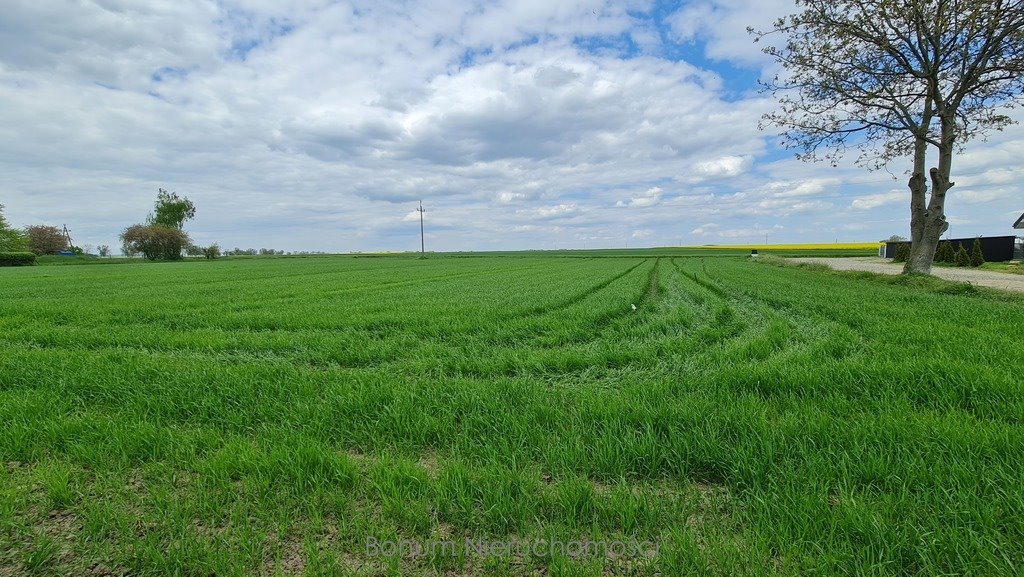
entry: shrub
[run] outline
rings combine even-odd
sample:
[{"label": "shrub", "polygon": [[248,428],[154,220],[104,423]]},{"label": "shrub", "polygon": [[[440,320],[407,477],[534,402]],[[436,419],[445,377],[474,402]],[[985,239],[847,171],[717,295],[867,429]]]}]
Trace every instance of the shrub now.
[{"label": "shrub", "polygon": [[203,254],[205,258],[211,260],[219,258],[221,256],[221,252],[219,246],[215,243],[203,249]]},{"label": "shrub", "polygon": [[974,267],[978,267],[985,263],[982,251],[980,238],[975,238],[970,255],[970,266]]},{"label": "shrub", "polygon": [[12,228],[5,219],[3,212],[3,205],[0,205],[0,252],[23,252],[28,250],[27,238],[22,231]]},{"label": "shrub", "polygon": [[954,261],[955,266],[960,267],[965,267],[970,266],[970,258],[965,248],[960,244],[958,249],[955,254]]},{"label": "shrub", "polygon": [[893,262],[905,262],[909,259],[911,247],[909,243],[900,243],[895,247]]},{"label": "shrub", "polygon": [[0,252],[0,266],[27,266],[35,264],[36,256],[33,252]]},{"label": "shrub", "polygon": [[124,255],[140,254],[149,260],[182,260],[182,250],[190,244],[190,239],[184,231],[176,228],[159,225],[144,225],[138,224],[126,228],[121,235]]},{"label": "shrub", "polygon": [[955,258],[955,252],[949,239],[941,242],[935,256],[935,262],[947,263],[952,264]]},{"label": "shrub", "polygon": [[44,225],[33,225],[25,228],[25,233],[28,239],[29,250],[38,255],[55,254],[68,248],[69,244],[67,238],[61,229],[54,226]]}]

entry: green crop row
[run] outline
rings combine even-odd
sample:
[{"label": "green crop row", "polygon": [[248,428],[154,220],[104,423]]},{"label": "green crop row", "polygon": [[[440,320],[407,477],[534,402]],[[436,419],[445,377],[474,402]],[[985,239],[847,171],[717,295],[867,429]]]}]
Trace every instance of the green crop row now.
[{"label": "green crop row", "polygon": [[[1020,300],[929,284],[894,284],[871,277],[767,266],[739,257],[682,257],[656,253],[592,258],[523,255],[470,258],[256,259],[117,266],[4,269],[0,281],[0,572],[39,574],[421,575],[596,575],[1011,574],[1024,563],[1024,352],[1019,337],[1024,315]],[[642,541],[657,546],[634,555],[578,556],[559,551],[523,556],[463,549],[464,539],[501,543]],[[460,548],[421,555],[367,550],[371,542],[459,542]]]}]

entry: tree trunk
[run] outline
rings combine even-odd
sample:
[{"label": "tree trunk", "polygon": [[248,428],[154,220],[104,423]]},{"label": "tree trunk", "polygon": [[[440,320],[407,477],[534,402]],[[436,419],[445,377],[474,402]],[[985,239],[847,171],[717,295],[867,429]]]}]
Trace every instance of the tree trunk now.
[{"label": "tree trunk", "polygon": [[908,274],[918,273],[929,274],[935,247],[933,247],[928,257],[924,258],[925,251],[923,250],[927,218],[926,197],[928,188],[925,173],[926,155],[928,144],[923,138],[916,136],[913,167],[913,173],[908,183],[911,193],[911,251],[908,259],[904,266],[903,273]]},{"label": "tree trunk", "polygon": [[[930,274],[934,256],[942,235],[950,227],[944,215],[944,205],[947,191],[955,185],[949,179],[956,135],[955,119],[949,113],[940,115],[941,127],[941,135],[938,166],[929,171],[932,186],[929,200],[926,208],[923,197],[912,199],[912,220],[911,225],[913,241],[910,257],[904,268],[904,274]],[[920,180],[917,186],[922,189],[925,187],[923,175],[923,160],[922,158]],[[918,169],[917,149],[915,148],[915,177],[919,176]],[[916,195],[912,178],[912,195]]]}]

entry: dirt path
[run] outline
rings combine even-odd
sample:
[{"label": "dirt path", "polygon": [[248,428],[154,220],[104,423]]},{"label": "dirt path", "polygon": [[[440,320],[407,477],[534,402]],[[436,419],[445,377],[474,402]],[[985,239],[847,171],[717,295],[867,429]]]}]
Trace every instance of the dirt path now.
[{"label": "dirt path", "polygon": [[[1024,275],[1020,275],[981,270],[956,268],[935,267],[931,270],[933,275],[944,279],[961,282],[968,282],[972,284],[1005,290],[1024,292]],[[836,270],[853,270],[895,275],[902,273],[902,264],[895,264],[888,260],[875,257],[857,257],[853,258],[793,258],[788,260],[796,262],[804,262],[824,264]]]}]

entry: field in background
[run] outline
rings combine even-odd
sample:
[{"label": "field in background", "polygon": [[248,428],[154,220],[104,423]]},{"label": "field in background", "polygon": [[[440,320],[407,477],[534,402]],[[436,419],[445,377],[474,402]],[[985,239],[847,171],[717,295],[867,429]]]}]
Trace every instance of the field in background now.
[{"label": "field in background", "polygon": [[[613,257],[700,256],[745,256],[750,254],[751,249],[758,249],[761,253],[784,257],[829,257],[878,256],[878,243],[822,243],[816,244],[740,245],[731,246],[676,247],[601,249],[469,252],[429,252],[429,256],[449,258],[539,257],[586,258]],[[274,256],[254,255],[224,256],[220,260],[287,259],[356,258],[404,258],[420,256],[414,252],[386,252],[377,253],[278,255]],[[45,255],[37,258],[37,264],[46,266],[59,265],[96,265],[133,263],[142,264],[148,262],[140,257],[132,258],[119,257],[103,258],[92,256],[66,257]],[[186,260],[195,261],[204,260],[200,257],[192,257]]]},{"label": "field in background", "polygon": [[[1024,393],[1021,301],[954,285],[832,274],[677,249],[647,250],[377,258],[330,257],[245,259],[123,266],[39,267],[0,270],[0,575],[16,574],[455,574],[649,575],[714,574],[1009,574],[1024,564]],[[633,557],[466,555],[465,538],[499,543],[649,541],[658,547]],[[456,551],[374,556],[367,541],[459,542]]]}]

